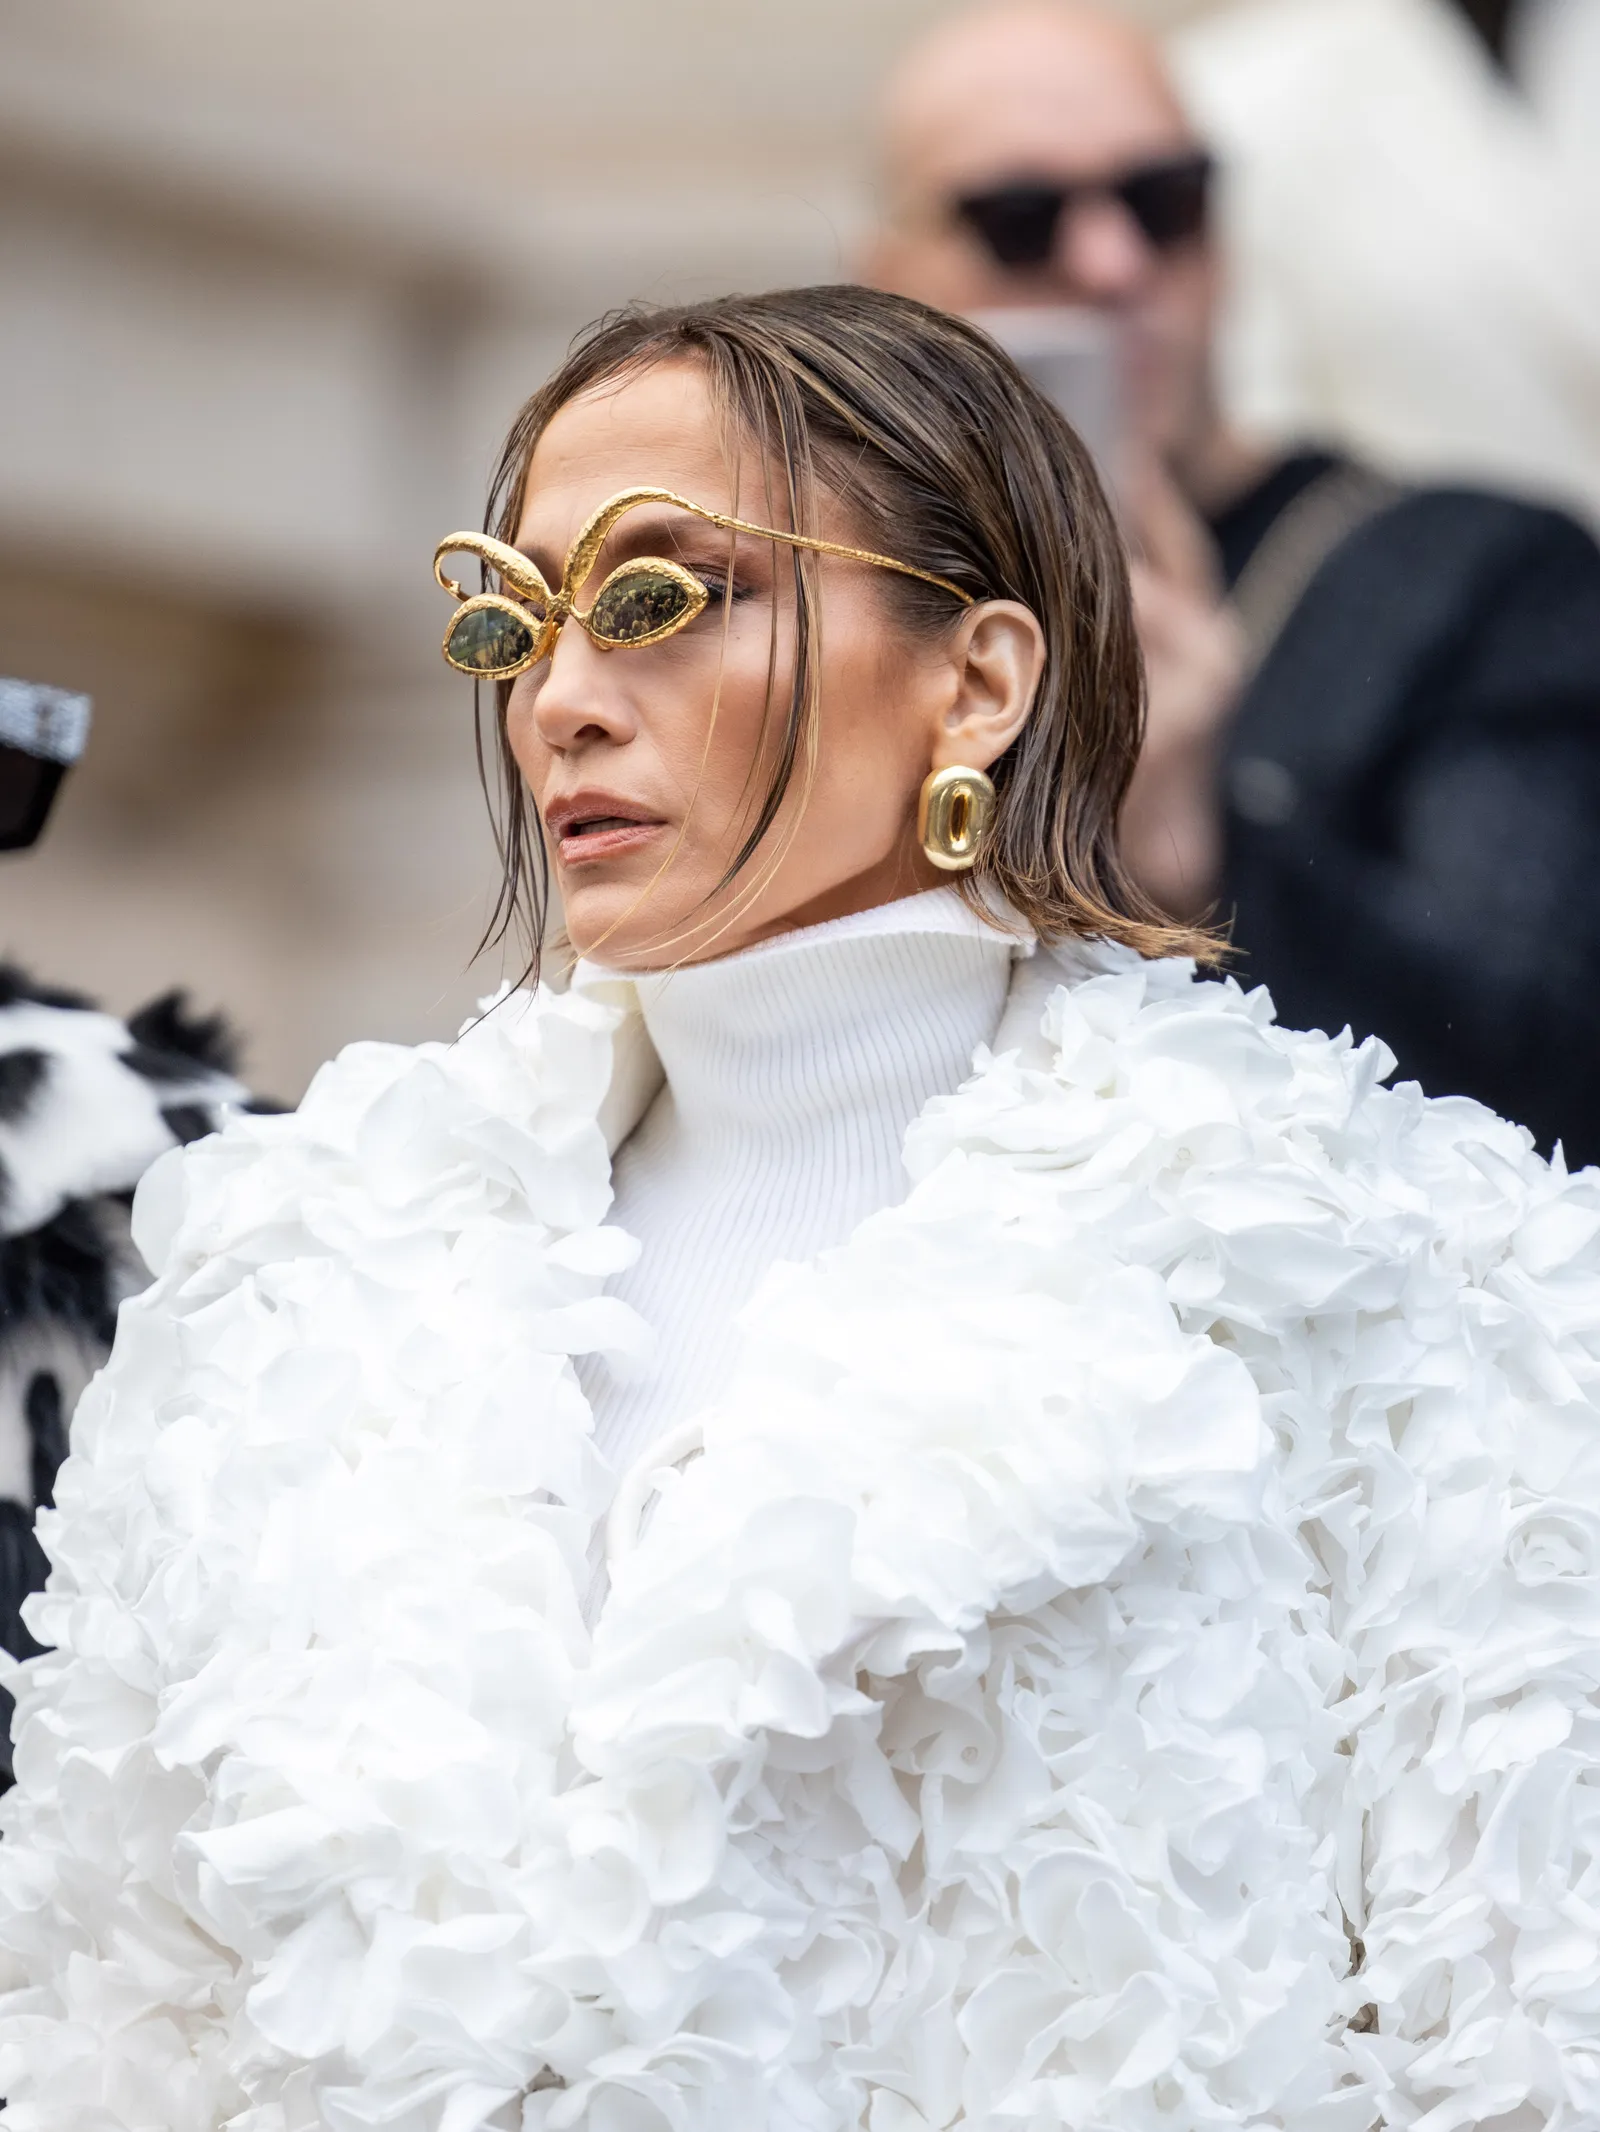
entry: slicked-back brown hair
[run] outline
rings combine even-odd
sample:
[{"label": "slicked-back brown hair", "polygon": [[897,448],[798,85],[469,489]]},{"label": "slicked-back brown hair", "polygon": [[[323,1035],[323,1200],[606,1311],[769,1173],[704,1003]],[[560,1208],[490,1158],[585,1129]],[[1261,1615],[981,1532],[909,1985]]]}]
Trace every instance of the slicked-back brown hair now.
[{"label": "slicked-back brown hair", "polygon": [[[1124,551],[1112,511],[1086,449],[1063,417],[982,330],[908,299],[850,285],[830,285],[662,308],[632,307],[593,326],[515,419],[491,491],[485,527],[514,543],[532,454],[555,413],[589,388],[668,360],[701,364],[737,449],[753,454],[771,524],[816,533],[819,483],[842,502],[853,540],[948,579],[975,597],[1017,600],[1040,620],[1047,652],[1029,721],[990,772],[997,790],[997,813],[975,869],[959,881],[978,902],[996,894],[1046,939],[1101,936],[1150,955],[1191,954],[1213,962],[1222,949],[1211,933],[1168,924],[1123,868],[1115,826],[1143,736],[1144,686]],[[506,739],[507,684],[498,686],[494,740],[498,791],[490,793],[504,875],[488,938],[525,924],[536,969],[546,923],[549,871],[543,832]],[[816,738],[819,593],[814,554],[792,550],[796,600],[795,667],[771,777],[725,880],[749,864]],[[935,587],[882,572],[882,594],[903,627],[933,637],[951,631],[965,611]]]}]

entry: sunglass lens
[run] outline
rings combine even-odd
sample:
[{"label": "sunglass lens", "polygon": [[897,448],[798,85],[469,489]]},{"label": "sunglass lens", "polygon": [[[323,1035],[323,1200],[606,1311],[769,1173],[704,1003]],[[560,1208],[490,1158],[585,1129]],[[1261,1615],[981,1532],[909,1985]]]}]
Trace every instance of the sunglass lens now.
[{"label": "sunglass lens", "polygon": [[957,202],[958,212],[1001,265],[1010,268],[1039,267],[1049,260],[1066,194],[1062,187],[1018,184],[964,197]]},{"label": "sunglass lens", "polygon": [[706,604],[707,590],[690,576],[659,564],[624,565],[601,587],[587,621],[592,634],[606,644],[615,647],[639,645],[669,634],[694,618]]},{"label": "sunglass lens", "polygon": [[1211,167],[1208,157],[1192,157],[1130,173],[1115,189],[1152,244],[1162,249],[1192,240],[1201,234],[1206,224]]},{"label": "sunglass lens", "polygon": [[455,619],[445,639],[445,657],[458,669],[476,675],[490,677],[511,675],[532,662],[539,638],[534,622],[513,607],[496,603],[464,608]]}]

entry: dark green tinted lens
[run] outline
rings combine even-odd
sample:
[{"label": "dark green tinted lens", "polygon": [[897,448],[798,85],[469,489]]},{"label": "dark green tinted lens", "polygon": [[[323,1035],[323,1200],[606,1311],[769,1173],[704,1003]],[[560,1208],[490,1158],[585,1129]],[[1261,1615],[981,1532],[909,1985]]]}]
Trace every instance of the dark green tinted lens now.
[{"label": "dark green tinted lens", "polygon": [[624,646],[646,640],[689,620],[704,603],[703,588],[699,600],[690,585],[666,570],[644,569],[620,575],[601,588],[588,621],[594,634],[610,645]]},{"label": "dark green tinted lens", "polygon": [[453,623],[445,643],[446,657],[456,666],[470,672],[489,675],[509,672],[529,662],[538,642],[533,623],[510,607],[493,606],[464,610]]}]

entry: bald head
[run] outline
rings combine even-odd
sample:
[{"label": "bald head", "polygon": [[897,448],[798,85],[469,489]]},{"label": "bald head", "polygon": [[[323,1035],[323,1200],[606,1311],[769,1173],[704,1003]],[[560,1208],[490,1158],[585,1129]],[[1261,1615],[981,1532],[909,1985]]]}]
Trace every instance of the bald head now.
[{"label": "bald head", "polygon": [[1173,463],[1199,457],[1218,422],[1209,361],[1216,272],[1205,234],[1206,166],[1153,38],[1120,18],[1074,0],[987,0],[946,21],[906,53],[884,91],[878,148],[886,210],[882,226],[863,263],[866,279],[944,309],[969,313],[1021,307],[1087,307],[1114,321],[1124,420],[1132,434]]},{"label": "bald head", "polygon": [[1127,21],[1070,0],[993,0],[947,20],[907,52],[885,86],[880,115],[880,159],[891,212],[941,190],[973,189],[1011,177],[1095,175],[1190,148],[1195,142],[1154,39]]}]

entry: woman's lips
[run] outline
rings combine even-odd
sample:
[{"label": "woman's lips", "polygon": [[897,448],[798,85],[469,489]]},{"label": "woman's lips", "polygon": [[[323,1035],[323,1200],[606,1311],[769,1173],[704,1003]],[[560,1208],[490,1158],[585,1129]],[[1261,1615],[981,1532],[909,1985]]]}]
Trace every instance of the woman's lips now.
[{"label": "woman's lips", "polygon": [[581,867],[623,857],[650,843],[667,825],[663,819],[649,814],[648,804],[597,786],[549,797],[543,813],[547,829],[555,841],[557,856],[563,868]]},{"label": "woman's lips", "polygon": [[640,848],[657,835],[666,825],[660,821],[638,821],[615,816],[573,821],[559,832],[557,841],[559,858],[564,867],[571,868],[615,858]]}]

